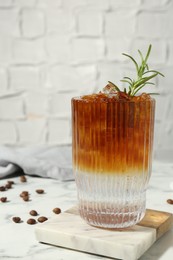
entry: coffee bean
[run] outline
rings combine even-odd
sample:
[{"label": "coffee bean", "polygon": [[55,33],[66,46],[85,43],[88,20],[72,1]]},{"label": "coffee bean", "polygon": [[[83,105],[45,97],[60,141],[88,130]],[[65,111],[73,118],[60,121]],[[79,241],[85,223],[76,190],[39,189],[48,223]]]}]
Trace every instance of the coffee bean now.
[{"label": "coffee bean", "polygon": [[2,201],[3,203],[7,201],[7,197],[1,197],[0,199],[1,203]]},{"label": "coffee bean", "polygon": [[173,204],[173,199],[168,199],[167,202],[169,204]]},{"label": "coffee bean", "polygon": [[27,224],[34,225],[32,224],[36,224],[36,220],[32,218],[31,218],[27,220]]},{"label": "coffee bean", "polygon": [[21,176],[20,177],[20,181],[23,182],[27,182],[27,180],[25,176],[23,175]]},{"label": "coffee bean", "polygon": [[38,189],[37,188],[36,193],[41,194],[45,193],[44,192],[44,190],[42,189]]},{"label": "coffee bean", "polygon": [[8,180],[7,183],[9,183],[11,185],[15,184],[15,182],[10,180]]},{"label": "coffee bean", "polygon": [[19,217],[13,217],[12,220],[16,223],[20,223],[21,222],[21,218]]},{"label": "coffee bean", "polygon": [[44,222],[49,219],[43,216],[42,216],[38,218],[38,222],[42,223],[43,222]]},{"label": "coffee bean", "polygon": [[28,213],[33,216],[37,216],[38,215],[37,211],[33,210],[32,210]]},{"label": "coffee bean", "polygon": [[7,189],[11,189],[12,188],[12,184],[8,183],[5,185],[6,190]]},{"label": "coffee bean", "polygon": [[59,208],[54,208],[53,211],[55,214],[60,214],[61,213],[61,209]]},{"label": "coffee bean", "polygon": [[29,196],[24,196],[21,198],[25,201],[29,201]]},{"label": "coffee bean", "polygon": [[0,186],[0,191],[5,191],[6,190],[5,186]]},{"label": "coffee bean", "polygon": [[22,194],[21,192],[20,197],[22,197],[29,196],[29,192],[27,191],[22,191]]},{"label": "coffee bean", "polygon": [[9,184],[13,185],[14,183],[14,181],[9,181],[11,180],[7,181]]}]

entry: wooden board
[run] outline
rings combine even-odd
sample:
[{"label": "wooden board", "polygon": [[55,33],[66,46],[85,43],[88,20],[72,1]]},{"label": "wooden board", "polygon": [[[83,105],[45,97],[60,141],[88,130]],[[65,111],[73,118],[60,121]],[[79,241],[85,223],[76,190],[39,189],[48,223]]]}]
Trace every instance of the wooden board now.
[{"label": "wooden board", "polygon": [[171,213],[160,211],[153,210],[151,209],[147,209],[146,212],[145,216],[139,224],[138,222],[138,225],[146,227],[150,227],[156,229],[156,239],[158,239],[168,231],[173,225],[173,216]]}]

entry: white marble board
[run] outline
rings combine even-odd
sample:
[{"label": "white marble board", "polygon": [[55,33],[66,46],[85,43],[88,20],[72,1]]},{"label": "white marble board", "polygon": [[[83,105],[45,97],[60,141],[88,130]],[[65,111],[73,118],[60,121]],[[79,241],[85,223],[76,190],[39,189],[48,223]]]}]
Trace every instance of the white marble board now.
[{"label": "white marble board", "polygon": [[170,229],[172,225],[172,216],[170,213],[148,210],[146,216],[139,224],[122,231],[108,230],[98,228],[88,225],[79,215],[75,207],[68,210],[36,227],[35,231],[37,240],[49,244],[63,247],[71,249],[90,253],[125,260],[136,260],[146,252],[156,240]]}]

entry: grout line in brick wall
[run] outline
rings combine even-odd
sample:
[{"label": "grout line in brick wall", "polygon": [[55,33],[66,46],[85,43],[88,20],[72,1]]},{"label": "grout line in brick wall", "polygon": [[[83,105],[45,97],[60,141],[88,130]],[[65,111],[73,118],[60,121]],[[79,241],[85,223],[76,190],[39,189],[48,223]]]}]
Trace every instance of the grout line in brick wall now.
[{"label": "grout line in brick wall", "polygon": [[18,16],[18,20],[19,26],[20,36],[23,37],[22,24],[22,11],[20,8]]},{"label": "grout line in brick wall", "polygon": [[166,64],[168,62],[170,53],[170,48],[167,42],[166,45]]},{"label": "grout line in brick wall", "polygon": [[10,84],[11,80],[9,70],[9,68],[6,69],[7,81],[7,91],[11,90],[10,89]]},{"label": "grout line in brick wall", "polygon": [[18,97],[22,95],[20,94],[22,94],[26,91],[24,90],[17,91],[11,90],[8,92],[0,94],[0,99],[4,99],[14,97]]},{"label": "grout line in brick wall", "polygon": [[19,143],[20,139],[20,136],[19,131],[17,125],[17,121],[14,121],[14,125],[16,134],[16,143]]},{"label": "grout line in brick wall", "polygon": [[[15,8],[15,6],[11,5],[7,6],[0,6],[0,10],[11,10]],[[5,1],[6,0],[4,0],[4,1]]]},{"label": "grout line in brick wall", "polygon": [[48,118],[46,118],[45,127],[45,143],[48,143],[49,137],[48,123]]},{"label": "grout line in brick wall", "polygon": [[15,62],[10,62],[12,63],[8,66],[16,67],[14,66],[19,67],[31,67],[31,66],[35,68],[38,68],[36,67],[47,65],[47,64],[46,60],[45,62],[35,62],[33,63],[29,62],[23,63],[25,62],[20,63],[22,62],[18,62],[14,61]]},{"label": "grout line in brick wall", "polygon": [[[139,5],[139,10],[146,11],[152,11],[150,12],[155,11],[161,11],[159,10],[167,11],[170,7],[172,3],[172,0],[167,0],[164,5],[156,6],[148,5],[150,6],[145,5],[145,0],[142,0],[140,7]],[[152,4],[152,1],[151,2]]]},{"label": "grout line in brick wall", "polygon": [[105,33],[105,28],[106,24],[105,13],[106,13],[109,11],[105,12],[102,14],[102,34],[104,37]]}]

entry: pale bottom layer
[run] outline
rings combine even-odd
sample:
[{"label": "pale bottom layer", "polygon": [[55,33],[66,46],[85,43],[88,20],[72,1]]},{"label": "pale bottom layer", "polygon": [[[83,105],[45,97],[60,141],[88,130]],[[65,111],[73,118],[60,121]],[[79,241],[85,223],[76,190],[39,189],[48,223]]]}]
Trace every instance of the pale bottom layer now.
[{"label": "pale bottom layer", "polygon": [[141,205],[136,205],[132,204],[127,206],[125,210],[124,208],[121,209],[115,205],[112,209],[113,210],[109,209],[109,213],[107,210],[104,205],[103,209],[100,202],[99,205],[100,209],[98,211],[97,207],[98,207],[97,203],[95,203],[95,207],[88,207],[88,205],[84,206],[84,203],[82,203],[82,207],[80,202],[79,207],[80,216],[89,224],[98,227],[110,229],[116,229],[129,227],[134,225],[138,223],[144,217],[145,213],[145,204]]},{"label": "pale bottom layer", "polygon": [[81,216],[85,221],[91,225],[104,228],[123,228],[135,225],[137,223],[143,218],[145,214],[146,205],[146,185],[147,181],[146,174],[141,173],[136,175],[135,174],[123,175],[118,174],[113,175],[82,173],[80,172],[76,174],[76,181],[78,193],[79,205],[79,212]]}]

